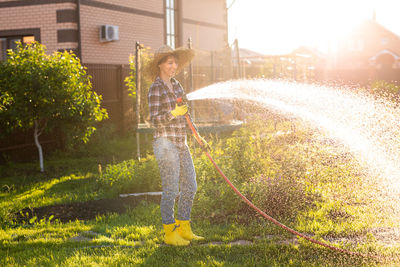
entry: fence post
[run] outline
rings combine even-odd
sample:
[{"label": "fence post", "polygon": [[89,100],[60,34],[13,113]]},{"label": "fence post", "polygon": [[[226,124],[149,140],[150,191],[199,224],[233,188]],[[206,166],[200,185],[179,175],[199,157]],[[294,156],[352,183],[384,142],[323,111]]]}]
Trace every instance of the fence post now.
[{"label": "fence post", "polygon": [[123,80],[123,65],[121,64],[122,65],[118,65],[117,71],[118,75],[117,74],[118,80],[117,85],[119,97],[119,101],[120,107],[119,106],[121,121],[121,126],[122,133],[125,133],[125,125],[124,106],[124,99]]},{"label": "fence post", "polygon": [[237,64],[237,78],[239,79],[243,78],[242,75],[241,65],[240,54],[239,50],[238,39],[235,39],[234,43],[235,43],[236,52]]},{"label": "fence post", "polygon": [[210,72],[211,76],[210,74],[210,83],[212,83],[210,84],[215,83],[214,68],[214,51],[212,51],[210,52],[211,56],[211,66],[210,70],[211,68]]},{"label": "fence post", "polygon": [[[187,89],[188,93],[193,91],[193,74],[192,61],[189,65],[189,88]],[[196,116],[195,115],[195,107],[194,109],[195,103],[191,103],[191,109],[190,111],[194,120],[195,120]],[[192,39],[190,36],[188,39],[188,48],[191,49],[192,49]]]},{"label": "fence post", "polygon": [[136,54],[135,56],[136,76],[136,110],[136,119],[137,123],[136,132],[137,152],[137,157],[139,161],[140,159],[140,134],[138,130],[139,130],[140,118],[140,101],[141,93],[140,95],[141,82],[140,73],[141,71],[140,56],[141,58],[140,51],[143,47],[142,43],[141,45],[137,40],[135,49]]}]

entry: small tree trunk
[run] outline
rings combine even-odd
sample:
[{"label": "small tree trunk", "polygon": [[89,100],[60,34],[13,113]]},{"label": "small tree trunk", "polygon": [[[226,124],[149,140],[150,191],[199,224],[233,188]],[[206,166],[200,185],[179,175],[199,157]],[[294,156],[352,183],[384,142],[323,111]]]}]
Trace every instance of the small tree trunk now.
[{"label": "small tree trunk", "polygon": [[42,148],[39,142],[39,137],[41,133],[41,131],[39,131],[39,124],[37,120],[35,120],[34,135],[34,140],[36,145],[38,149],[39,154],[40,170],[42,172],[44,172],[43,159],[43,155]]}]

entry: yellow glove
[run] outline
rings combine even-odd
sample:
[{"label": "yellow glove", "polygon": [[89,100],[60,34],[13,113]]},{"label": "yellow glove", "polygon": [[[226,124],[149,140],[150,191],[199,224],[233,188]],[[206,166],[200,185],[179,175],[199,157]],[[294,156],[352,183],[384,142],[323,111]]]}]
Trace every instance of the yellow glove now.
[{"label": "yellow glove", "polygon": [[188,111],[188,106],[186,105],[182,105],[180,106],[176,105],[175,109],[171,111],[171,113],[174,117],[181,116],[185,115]]}]

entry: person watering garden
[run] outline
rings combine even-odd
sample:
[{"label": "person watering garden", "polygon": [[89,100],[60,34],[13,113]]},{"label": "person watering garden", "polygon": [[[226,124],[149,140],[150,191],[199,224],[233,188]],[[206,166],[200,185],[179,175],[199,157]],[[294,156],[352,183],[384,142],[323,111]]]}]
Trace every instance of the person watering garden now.
[{"label": "person watering garden", "polygon": [[[197,188],[196,175],[191,155],[187,143],[187,124],[184,116],[188,111],[187,105],[178,105],[176,100],[184,95],[184,90],[180,83],[173,77],[181,71],[194,58],[194,50],[183,48],[173,49],[165,44],[155,52],[154,57],[150,62],[147,69],[147,73],[154,81],[149,89],[148,98],[150,117],[150,121],[155,128],[153,146],[154,154],[158,164],[162,182],[162,194],[160,206],[162,221],[165,233],[165,244],[181,246],[188,245],[191,240],[205,239],[192,233],[190,222],[190,216],[194,198]],[[177,220],[174,217],[175,198],[179,195],[178,205]]]}]

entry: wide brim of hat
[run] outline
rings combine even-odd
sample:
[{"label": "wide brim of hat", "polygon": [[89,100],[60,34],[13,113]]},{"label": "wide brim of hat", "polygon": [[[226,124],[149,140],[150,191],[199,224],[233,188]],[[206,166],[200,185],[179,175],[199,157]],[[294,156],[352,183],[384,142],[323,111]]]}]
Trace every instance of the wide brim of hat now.
[{"label": "wide brim of hat", "polygon": [[177,57],[178,61],[178,66],[175,75],[176,75],[182,71],[191,61],[194,58],[195,54],[194,50],[182,47],[181,47],[174,50],[162,53],[156,53],[154,56],[150,61],[144,71],[146,76],[153,80],[154,79],[159,75],[159,62],[164,58],[171,55]]}]

